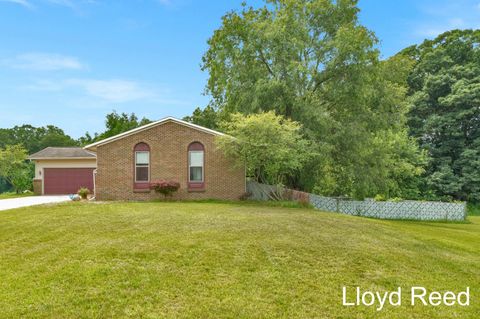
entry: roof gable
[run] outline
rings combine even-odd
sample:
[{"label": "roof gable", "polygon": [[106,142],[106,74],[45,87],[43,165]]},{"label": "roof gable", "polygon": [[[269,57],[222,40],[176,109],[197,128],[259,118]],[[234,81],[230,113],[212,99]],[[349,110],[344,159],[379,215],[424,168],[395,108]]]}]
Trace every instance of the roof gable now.
[{"label": "roof gable", "polygon": [[214,135],[222,136],[226,134],[210,129],[206,128],[202,126],[191,123],[172,117],[167,117],[157,121],[153,122],[125,132],[116,135],[102,140],[88,145],[84,147],[84,149],[95,150],[99,146],[104,145],[109,143],[123,138],[155,127],[169,122],[173,122],[202,132]]}]

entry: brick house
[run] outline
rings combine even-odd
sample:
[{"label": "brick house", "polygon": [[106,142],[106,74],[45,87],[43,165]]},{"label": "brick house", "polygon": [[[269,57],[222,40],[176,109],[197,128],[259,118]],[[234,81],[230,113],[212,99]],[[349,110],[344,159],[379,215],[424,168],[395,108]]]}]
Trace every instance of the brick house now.
[{"label": "brick house", "polygon": [[158,198],[162,196],[149,189],[150,182],[157,180],[171,180],[180,183],[180,189],[173,196],[177,199],[238,199],[246,192],[245,167],[238,167],[219,150],[215,147],[215,138],[222,133],[174,118],[169,117],[80,148],[48,148],[30,156],[36,165],[35,171],[34,190],[36,194],[50,194],[73,193],[84,183],[92,184],[97,200],[146,200]]}]

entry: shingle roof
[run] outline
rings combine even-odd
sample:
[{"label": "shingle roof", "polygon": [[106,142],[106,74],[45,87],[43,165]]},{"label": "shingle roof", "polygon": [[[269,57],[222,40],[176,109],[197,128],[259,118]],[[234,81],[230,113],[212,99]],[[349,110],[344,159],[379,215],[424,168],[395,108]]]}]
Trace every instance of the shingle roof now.
[{"label": "shingle roof", "polygon": [[28,157],[30,159],[50,159],[65,158],[63,159],[70,158],[96,158],[95,153],[86,150],[80,147],[48,147],[38,152],[33,154]]}]

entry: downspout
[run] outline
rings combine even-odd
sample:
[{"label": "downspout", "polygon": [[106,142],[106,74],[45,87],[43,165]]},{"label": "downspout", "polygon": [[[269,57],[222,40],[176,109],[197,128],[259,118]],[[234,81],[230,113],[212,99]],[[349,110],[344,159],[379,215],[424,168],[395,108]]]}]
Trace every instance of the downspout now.
[{"label": "downspout", "polygon": [[89,199],[91,200],[95,200],[96,194],[96,179],[97,169],[94,169],[92,173],[93,175],[93,197]]}]

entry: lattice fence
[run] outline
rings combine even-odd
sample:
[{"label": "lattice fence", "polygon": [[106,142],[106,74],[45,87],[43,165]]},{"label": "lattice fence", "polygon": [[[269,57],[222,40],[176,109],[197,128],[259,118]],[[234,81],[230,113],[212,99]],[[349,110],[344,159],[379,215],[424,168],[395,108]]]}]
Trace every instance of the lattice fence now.
[{"label": "lattice fence", "polygon": [[[400,219],[423,220],[436,220],[463,221],[466,217],[466,203],[452,203],[442,202],[405,200],[396,202],[386,201],[376,201],[369,199],[361,201],[327,197],[307,193],[297,192],[297,198],[299,193],[304,194],[309,201],[315,208],[325,211],[342,213],[352,215],[383,219]],[[279,193],[286,192],[286,189],[278,189],[276,186],[261,184],[254,182],[247,182],[247,190],[251,195],[251,199],[262,200],[267,200],[271,199],[270,193],[274,192]]]}]

